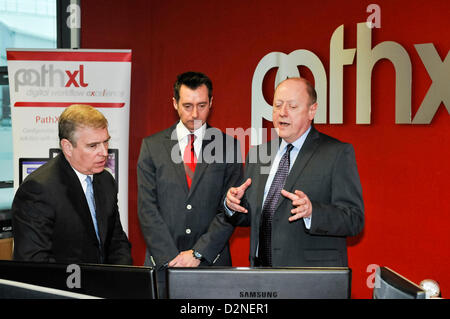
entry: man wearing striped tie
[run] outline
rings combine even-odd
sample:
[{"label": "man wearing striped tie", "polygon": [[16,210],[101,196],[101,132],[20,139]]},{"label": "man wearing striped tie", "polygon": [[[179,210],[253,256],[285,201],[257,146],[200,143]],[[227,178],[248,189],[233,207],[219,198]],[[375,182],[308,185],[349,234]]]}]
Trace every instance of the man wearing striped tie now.
[{"label": "man wearing striped tie", "polygon": [[242,162],[239,144],[237,140],[208,125],[207,120],[212,107],[212,81],[205,75],[198,72],[187,72],[179,75],[174,85],[173,106],[179,117],[179,121],[167,129],[145,138],[142,143],[137,169],[138,183],[138,214],[142,232],[147,246],[145,265],[155,266],[161,271],[157,273],[160,297],[164,297],[164,267],[195,267],[200,265],[231,266],[231,259],[228,241],[233,232],[234,228],[219,211],[223,194],[241,178]]},{"label": "man wearing striped tie", "polygon": [[[250,257],[251,266],[278,267],[303,267],[348,266],[346,236],[355,236],[362,231],[364,223],[364,207],[360,182],[353,148],[351,144],[341,142],[316,130],[312,124],[318,106],[314,87],[304,78],[291,78],[280,83],[275,90],[273,104],[273,123],[279,137],[275,141],[263,144],[250,150],[246,162],[244,179],[240,186],[230,188],[224,201],[225,210],[233,224],[241,226],[251,226]],[[262,153],[273,160],[268,164],[259,158]]]}]

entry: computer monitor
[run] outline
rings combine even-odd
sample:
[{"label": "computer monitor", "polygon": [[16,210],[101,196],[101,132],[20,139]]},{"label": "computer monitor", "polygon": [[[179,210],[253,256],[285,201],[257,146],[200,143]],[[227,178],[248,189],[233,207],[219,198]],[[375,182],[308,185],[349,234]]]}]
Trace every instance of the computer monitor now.
[{"label": "computer monitor", "polygon": [[21,184],[26,177],[49,160],[49,158],[19,158],[19,184]]},{"label": "computer monitor", "polygon": [[351,269],[344,267],[340,268],[223,268],[210,267],[206,268],[168,268],[167,273],[168,299],[277,299],[346,299],[351,297]]},{"label": "computer monitor", "polygon": [[50,288],[34,285],[24,283],[15,281],[0,279],[0,299],[100,299],[97,297],[81,294]]},{"label": "computer monitor", "polygon": [[[4,261],[0,260],[0,278],[10,280],[84,294],[105,298],[120,299],[156,299],[155,276],[153,268],[149,267],[122,266],[116,265],[78,264],[44,263],[13,261]],[[74,287],[71,283],[78,282],[72,278],[78,279],[79,287]],[[79,278],[72,277],[79,275]]]},{"label": "computer monitor", "polygon": [[119,162],[118,149],[108,149],[108,157],[107,162],[104,169],[111,173],[111,174],[115,179],[117,184],[118,182],[119,184]]},{"label": "computer monitor", "polygon": [[425,299],[426,295],[424,290],[419,286],[392,270],[387,267],[377,267],[375,275],[375,280],[373,292],[373,299]]},{"label": "computer monitor", "polygon": [[0,210],[0,239],[8,238],[12,237],[12,217],[11,210]]}]

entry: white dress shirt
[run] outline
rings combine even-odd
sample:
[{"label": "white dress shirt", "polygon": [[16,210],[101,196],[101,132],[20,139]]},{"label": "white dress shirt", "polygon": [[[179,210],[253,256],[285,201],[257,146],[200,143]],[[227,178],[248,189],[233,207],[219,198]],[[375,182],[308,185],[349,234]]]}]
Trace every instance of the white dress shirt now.
[{"label": "white dress shirt", "polygon": [[194,134],[196,138],[195,137],[194,144],[194,150],[197,158],[198,158],[201,150],[202,142],[204,136],[206,131],[206,123],[205,123],[199,128],[193,132],[190,132],[184,125],[180,120],[176,127],[176,129],[177,137],[181,153],[182,157],[183,156],[185,149],[188,144],[189,140],[188,136],[191,134]]},{"label": "white dress shirt", "polygon": [[86,195],[87,184],[86,179],[87,176],[90,176],[92,181],[93,181],[93,175],[86,175],[81,173],[74,168],[72,166],[72,168],[75,172],[80,181],[82,187],[85,194]]}]

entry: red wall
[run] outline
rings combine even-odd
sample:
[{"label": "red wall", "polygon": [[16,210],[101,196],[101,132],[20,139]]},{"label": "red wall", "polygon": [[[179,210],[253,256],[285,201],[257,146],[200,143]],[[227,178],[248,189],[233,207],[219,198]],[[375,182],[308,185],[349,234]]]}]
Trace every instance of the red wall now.
[{"label": "red wall", "polygon": [[[214,85],[214,101],[210,124],[224,130],[228,127],[249,128],[251,115],[251,83],[254,70],[263,56],[274,51],[289,53],[298,49],[306,49],[314,52],[322,61],[329,77],[329,46],[332,33],[339,25],[344,24],[344,48],[356,48],[356,24],[365,21],[369,15],[365,10],[372,1],[252,1],[231,0],[226,2],[212,1],[123,1],[99,0],[82,2],[82,48],[133,49],[131,101],[129,192],[129,237],[133,245],[133,256],[137,266],[143,263],[145,247],[137,217],[136,165],[142,138],[168,127],[178,119],[171,105],[172,86],[177,74],[189,70],[203,71],[212,78]],[[368,126],[355,124],[356,90],[356,56],[354,64],[344,68],[344,125],[317,125],[318,129],[354,145],[362,184],[366,211],[366,224],[363,234],[349,240],[349,262],[353,272],[352,294],[354,298],[371,298],[371,291],[366,284],[368,264],[377,264],[391,267],[416,283],[425,278],[432,278],[440,282],[444,297],[450,297],[450,237],[448,233],[450,221],[449,167],[450,149],[450,117],[443,102],[430,125],[395,125],[395,73],[392,64],[385,59],[377,63],[372,74],[372,123]],[[412,61],[412,113],[415,114],[431,83],[427,72],[414,48],[414,44],[433,42],[443,61],[449,50],[450,21],[448,17],[450,6],[447,0],[407,1],[378,1],[381,8],[381,28],[372,31],[372,46],[384,41],[395,41],[406,49]],[[248,266],[248,229],[237,229],[231,241],[234,266]],[[269,100],[272,93],[268,90],[267,96]],[[270,82],[266,87],[274,87]]]}]

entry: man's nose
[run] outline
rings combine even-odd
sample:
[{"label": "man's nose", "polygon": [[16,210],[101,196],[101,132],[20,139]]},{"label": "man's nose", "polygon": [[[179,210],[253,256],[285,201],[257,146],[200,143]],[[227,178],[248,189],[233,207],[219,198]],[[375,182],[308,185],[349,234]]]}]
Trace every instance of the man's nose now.
[{"label": "man's nose", "polygon": [[109,155],[108,154],[108,144],[106,143],[100,143],[100,155],[105,156]]},{"label": "man's nose", "polygon": [[287,116],[287,114],[288,106],[285,104],[284,104],[280,107],[279,112],[280,116]]},{"label": "man's nose", "polygon": [[198,116],[198,110],[196,106],[193,106],[192,115],[192,116],[195,120]]}]

